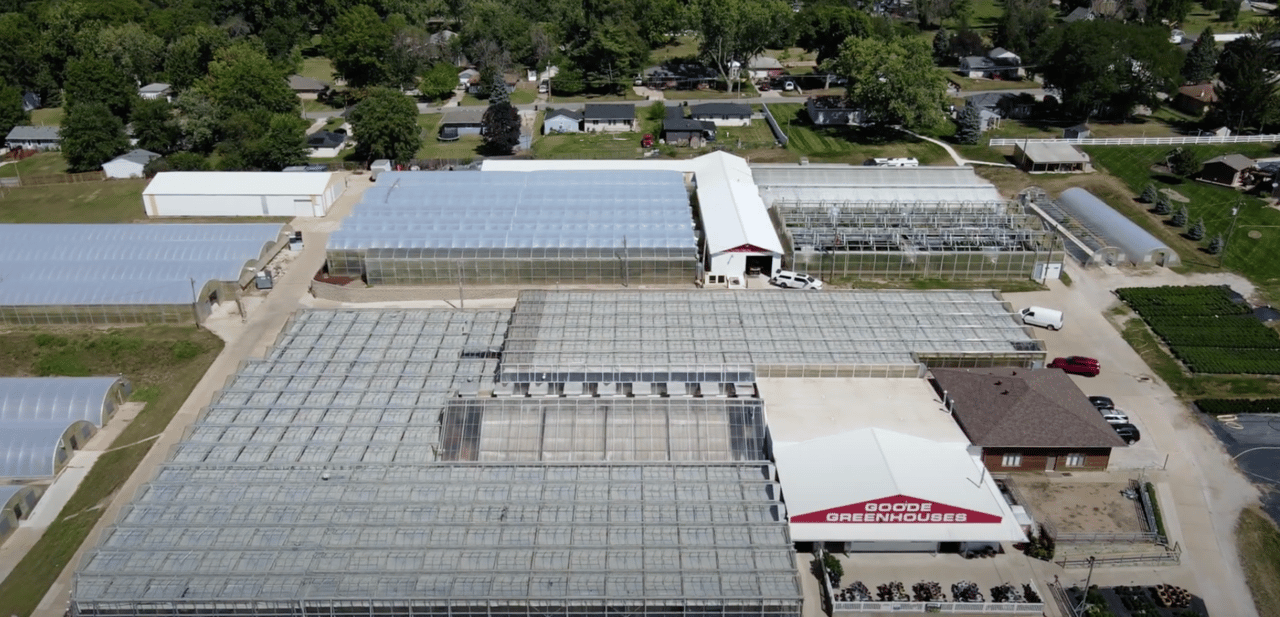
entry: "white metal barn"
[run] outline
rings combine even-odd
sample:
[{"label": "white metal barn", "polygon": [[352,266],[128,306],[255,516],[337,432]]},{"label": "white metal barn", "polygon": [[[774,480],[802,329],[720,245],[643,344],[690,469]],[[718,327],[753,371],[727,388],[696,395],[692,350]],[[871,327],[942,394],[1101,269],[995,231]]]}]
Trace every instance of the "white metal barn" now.
[{"label": "white metal barn", "polygon": [[157,174],[143,193],[143,204],[147,215],[153,217],[208,216],[324,216],[346,188],[346,177],[340,174],[325,172],[292,173],[274,172],[165,172]]}]

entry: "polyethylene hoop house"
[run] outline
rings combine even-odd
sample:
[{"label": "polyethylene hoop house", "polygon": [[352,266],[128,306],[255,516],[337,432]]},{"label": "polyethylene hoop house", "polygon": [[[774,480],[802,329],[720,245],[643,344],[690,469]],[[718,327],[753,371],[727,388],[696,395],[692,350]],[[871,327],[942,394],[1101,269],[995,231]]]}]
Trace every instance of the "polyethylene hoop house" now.
[{"label": "polyethylene hoop house", "polygon": [[690,282],[697,277],[697,243],[688,196],[681,172],[657,170],[653,171],[405,172],[381,174],[341,230],[333,234],[328,247],[328,269],[332,276],[363,277],[370,284],[524,284],[591,283],[653,284]]},{"label": "polyethylene hoop house", "polygon": [[1180,258],[1177,252],[1129,219],[1086,190],[1079,188],[1069,188],[1061,193],[1056,204],[1091,233],[1107,243],[1102,252],[1109,250],[1119,252],[1119,258],[1128,260],[1135,265],[1162,265],[1168,267],[1180,265]]}]

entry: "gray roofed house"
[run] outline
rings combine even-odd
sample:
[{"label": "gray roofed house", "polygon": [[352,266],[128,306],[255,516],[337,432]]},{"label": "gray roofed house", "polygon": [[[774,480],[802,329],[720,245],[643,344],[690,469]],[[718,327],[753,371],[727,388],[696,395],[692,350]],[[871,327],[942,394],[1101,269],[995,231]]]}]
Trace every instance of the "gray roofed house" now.
[{"label": "gray roofed house", "polygon": [[145,166],[155,159],[160,158],[160,154],[143,149],[136,149],[119,156],[103,164],[102,169],[108,178],[140,178],[145,176]]},{"label": "gray roofed house", "polygon": [[444,114],[440,124],[437,139],[443,141],[453,141],[464,135],[481,135],[483,131],[482,121],[486,107],[465,107],[461,108],[452,108]]},{"label": "gray roofed house", "polygon": [[743,126],[751,124],[752,109],[748,104],[719,102],[717,103],[707,103],[691,106],[691,117],[696,120],[710,122],[717,126]]},{"label": "gray roofed house", "polygon": [[335,148],[341,146],[346,140],[347,134],[321,130],[307,136],[307,146],[310,148]]},{"label": "gray roofed house", "polygon": [[935,386],[949,403],[954,418],[973,444],[982,448],[984,461],[990,470],[1066,470],[1071,467],[1106,469],[1112,447],[1124,447],[1123,441],[1066,373],[1057,369],[1033,369],[997,367],[966,369],[931,369]]},{"label": "gray roofed house", "polygon": [[663,122],[661,137],[666,143],[676,145],[687,145],[693,147],[700,147],[704,142],[715,140],[716,126],[713,122],[684,117],[683,106],[666,106],[666,115]]},{"label": "gray roofed house", "polygon": [[985,92],[965,97],[966,104],[973,105],[981,109],[987,109],[999,114],[1002,118],[1025,118],[1031,115],[1035,101],[1034,97],[1028,94],[1016,94],[1008,92]]},{"label": "gray roofed house", "polygon": [[638,129],[635,114],[635,104],[600,104],[588,103],[584,105],[583,118],[583,129],[587,132],[632,132]]},{"label": "gray roofed house", "polygon": [[1096,17],[1089,7],[1078,7],[1064,17],[1063,21],[1067,23],[1071,23],[1084,20],[1092,20]]},{"label": "gray roofed house", "polygon": [[564,133],[576,133],[581,132],[581,125],[583,117],[581,113],[576,111],[564,109],[548,109],[544,117],[543,130],[543,134]]},{"label": "gray roofed house", "polygon": [[316,96],[330,89],[330,85],[312,78],[294,74],[288,77],[288,84],[290,89],[300,96],[305,95]]},{"label": "gray roofed house", "polygon": [[141,98],[149,100],[163,99],[172,101],[173,93],[170,84],[157,82],[148,84],[139,88],[138,93]]},{"label": "gray roofed house", "polygon": [[39,149],[43,150],[56,149],[60,146],[59,126],[15,126],[6,136],[6,146],[12,149]]},{"label": "gray roofed house", "polygon": [[1244,172],[1255,167],[1255,161],[1238,153],[1233,153],[1212,158],[1204,163],[1198,178],[1204,181],[1234,187],[1239,186],[1243,183]]}]

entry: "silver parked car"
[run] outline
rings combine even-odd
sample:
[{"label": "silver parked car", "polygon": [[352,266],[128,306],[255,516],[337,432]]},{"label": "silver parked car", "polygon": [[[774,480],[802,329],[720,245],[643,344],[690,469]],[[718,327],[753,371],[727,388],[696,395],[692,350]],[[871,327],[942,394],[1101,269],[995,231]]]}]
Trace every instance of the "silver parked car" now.
[{"label": "silver parked car", "polygon": [[793,272],[785,270],[780,270],[768,281],[772,284],[779,287],[793,289],[803,289],[820,290],[824,287],[822,281],[806,274]]}]

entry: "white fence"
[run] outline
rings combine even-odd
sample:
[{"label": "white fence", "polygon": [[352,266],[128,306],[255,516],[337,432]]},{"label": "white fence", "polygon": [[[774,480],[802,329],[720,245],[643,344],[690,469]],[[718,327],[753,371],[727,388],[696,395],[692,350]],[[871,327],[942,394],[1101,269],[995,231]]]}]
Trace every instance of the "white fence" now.
[{"label": "white fence", "polygon": [[994,138],[990,139],[988,145],[993,147],[1023,145],[1035,143],[1060,143],[1076,145],[1167,145],[1192,144],[1272,143],[1280,142],[1280,134],[1268,134],[1265,135],[1203,136],[1147,137],[1093,138],[1061,139],[1024,139]]}]

